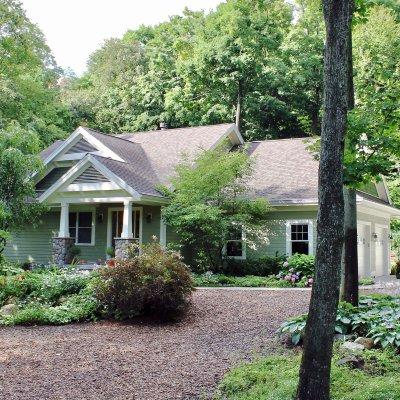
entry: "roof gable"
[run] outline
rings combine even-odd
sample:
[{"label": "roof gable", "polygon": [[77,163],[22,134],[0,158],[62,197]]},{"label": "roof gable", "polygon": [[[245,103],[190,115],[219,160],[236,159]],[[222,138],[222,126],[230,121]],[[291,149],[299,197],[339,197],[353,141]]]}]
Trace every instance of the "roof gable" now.
[{"label": "roof gable", "polygon": [[88,129],[81,127],[79,127],[64,141],[57,146],[51,147],[52,152],[48,149],[41,153],[44,164],[47,165],[54,161],[66,161],[82,159],[86,154],[90,153],[112,158],[122,162],[124,162],[123,158],[122,158],[100,140],[90,133]]}]

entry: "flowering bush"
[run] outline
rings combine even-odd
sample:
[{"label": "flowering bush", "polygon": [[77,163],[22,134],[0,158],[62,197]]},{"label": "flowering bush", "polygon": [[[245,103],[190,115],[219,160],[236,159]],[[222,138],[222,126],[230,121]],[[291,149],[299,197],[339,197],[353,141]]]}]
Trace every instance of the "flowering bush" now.
[{"label": "flowering bush", "polygon": [[277,274],[277,278],[289,282],[293,285],[299,284],[305,287],[310,287],[313,283],[314,268],[315,260],[314,256],[299,254],[296,253],[288,258],[285,262],[283,262],[281,271]]}]

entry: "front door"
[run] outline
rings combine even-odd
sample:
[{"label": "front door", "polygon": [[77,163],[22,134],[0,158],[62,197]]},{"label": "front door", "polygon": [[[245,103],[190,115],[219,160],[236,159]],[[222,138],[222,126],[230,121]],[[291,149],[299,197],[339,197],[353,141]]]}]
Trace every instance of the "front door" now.
[{"label": "front door", "polygon": [[[111,224],[109,231],[108,243],[111,247],[115,248],[115,238],[121,237],[123,225],[123,211],[122,207],[117,209],[111,209],[109,215],[109,224]],[[142,223],[141,212],[141,208],[133,208],[132,213],[132,226],[133,238],[137,240],[140,244]]]}]

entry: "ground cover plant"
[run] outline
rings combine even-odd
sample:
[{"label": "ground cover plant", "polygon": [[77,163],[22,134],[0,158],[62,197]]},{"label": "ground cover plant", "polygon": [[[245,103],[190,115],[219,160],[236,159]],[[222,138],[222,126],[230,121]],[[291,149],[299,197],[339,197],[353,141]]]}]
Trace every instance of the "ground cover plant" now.
[{"label": "ground cover plant", "polygon": [[[400,297],[396,297],[387,295],[373,295],[361,297],[358,308],[343,302],[339,304],[335,327],[335,332],[339,334],[352,334],[359,336],[372,338],[375,346],[384,348],[389,347],[394,347],[400,350]],[[307,315],[304,314],[283,323],[279,331],[282,334],[290,334],[293,344],[299,344],[303,337]]]},{"label": "ground cover plant", "polygon": [[[400,356],[391,350],[365,350],[360,357],[361,368],[355,368],[340,364],[339,360],[347,355],[336,346],[332,363],[331,400],[394,400],[400,398],[400,386],[395,383],[400,381],[399,369],[400,365]],[[298,374],[301,356],[299,352],[294,351],[283,355],[275,355],[246,364],[232,370],[224,377],[215,396],[215,400],[257,400],[261,399],[270,400],[288,400],[293,398],[298,381]]]},{"label": "ground cover plant", "polygon": [[293,286],[290,282],[276,278],[275,276],[268,276],[266,277],[250,275],[244,276],[232,276],[221,274],[214,274],[211,272],[207,272],[203,274],[194,274],[193,277],[195,286],[204,287],[216,287],[220,286],[231,287],[278,287],[289,288]]},{"label": "ground cover plant", "polygon": [[31,324],[64,324],[73,322],[94,320],[100,316],[100,306],[94,295],[94,274],[84,275],[72,269],[48,268],[40,268],[30,271],[26,271],[13,264],[3,264],[0,268],[0,325]]}]

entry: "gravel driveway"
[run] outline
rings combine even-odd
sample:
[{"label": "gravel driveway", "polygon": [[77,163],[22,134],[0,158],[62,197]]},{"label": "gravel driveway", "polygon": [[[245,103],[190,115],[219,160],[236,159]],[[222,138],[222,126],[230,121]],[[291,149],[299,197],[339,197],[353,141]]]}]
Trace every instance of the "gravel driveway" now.
[{"label": "gravel driveway", "polygon": [[219,380],[230,366],[256,353],[268,353],[274,344],[276,330],[284,319],[306,311],[310,293],[306,291],[287,290],[283,291],[255,290],[214,290],[200,289],[194,293],[192,312],[182,321],[175,325],[127,324],[111,322],[88,323],[54,327],[22,327],[0,328],[0,399],[6,400],[23,399],[53,400],[60,399],[109,399],[164,400],[209,398]]}]

